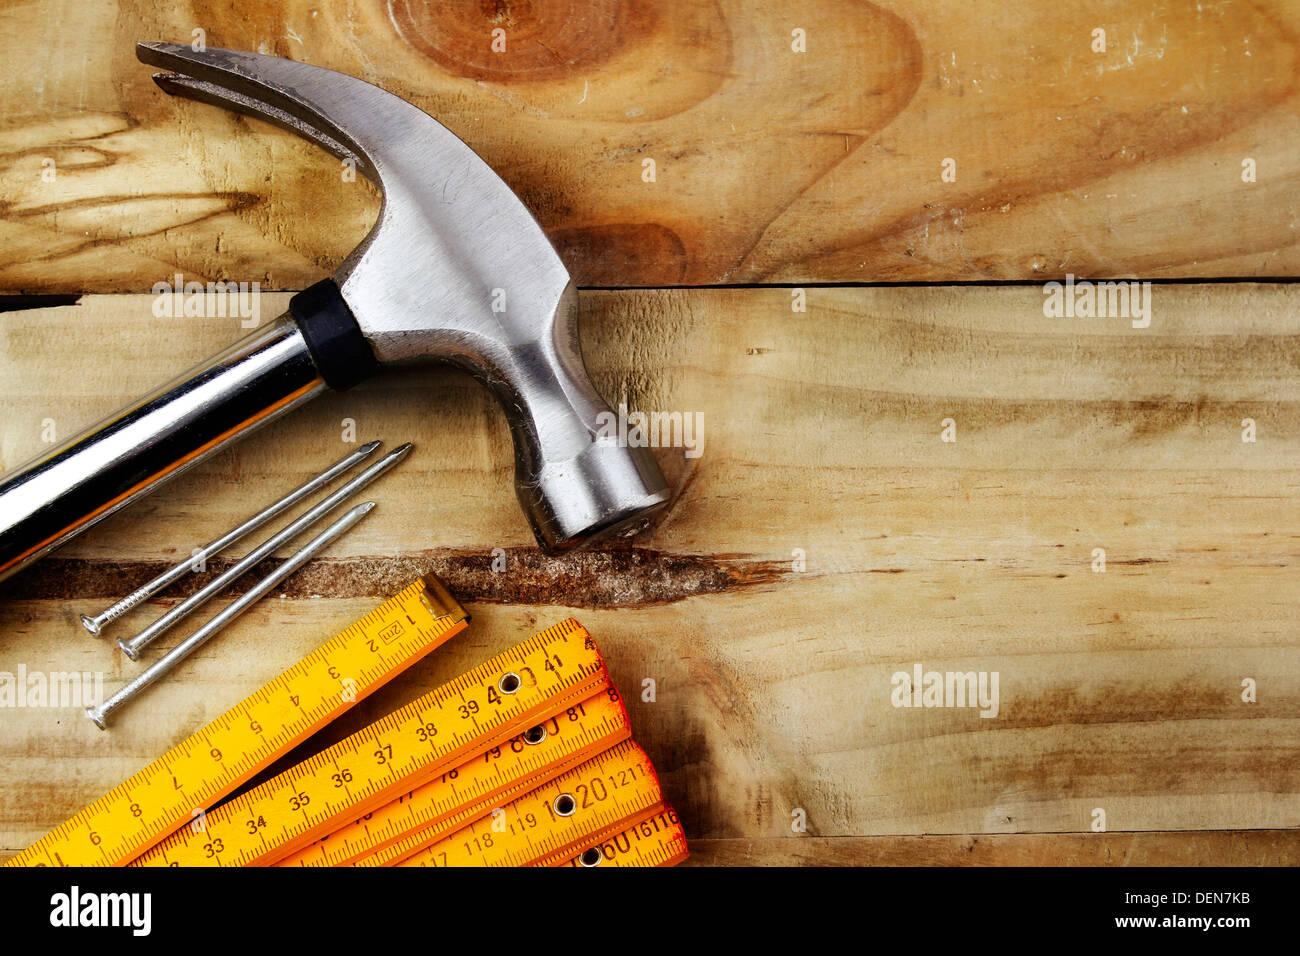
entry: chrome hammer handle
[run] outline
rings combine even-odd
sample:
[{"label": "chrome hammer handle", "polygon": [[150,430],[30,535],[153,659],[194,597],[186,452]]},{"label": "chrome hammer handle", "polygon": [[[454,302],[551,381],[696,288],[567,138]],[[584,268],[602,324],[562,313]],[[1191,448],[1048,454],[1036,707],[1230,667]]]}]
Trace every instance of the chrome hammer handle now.
[{"label": "chrome hammer handle", "polygon": [[291,409],[326,388],[300,327],[287,315],[243,339],[205,363],[4,478],[0,486],[0,579],[9,576],[70,538],[225,446],[229,442]]}]

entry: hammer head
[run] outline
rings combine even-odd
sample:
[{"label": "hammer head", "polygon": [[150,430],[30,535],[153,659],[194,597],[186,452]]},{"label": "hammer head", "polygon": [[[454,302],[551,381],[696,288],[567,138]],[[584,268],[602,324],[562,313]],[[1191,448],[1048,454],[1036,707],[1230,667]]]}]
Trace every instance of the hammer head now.
[{"label": "hammer head", "polygon": [[451,362],[471,372],[497,396],[509,421],[515,449],[517,494],[541,546],[552,551],[568,550],[601,536],[639,531],[670,496],[663,476],[648,448],[620,446],[601,416],[613,414],[590,383],[579,347],[574,293],[569,275],[538,223],[509,187],[462,141],[419,108],[367,82],[329,70],[261,54],[163,43],[142,43],[136,48],[140,61],[172,71],[154,78],[164,90],[266,120],[309,139],[340,158],[349,160],[382,190],[383,205],[373,229],[333,275],[374,359],[383,364],[433,360]]}]

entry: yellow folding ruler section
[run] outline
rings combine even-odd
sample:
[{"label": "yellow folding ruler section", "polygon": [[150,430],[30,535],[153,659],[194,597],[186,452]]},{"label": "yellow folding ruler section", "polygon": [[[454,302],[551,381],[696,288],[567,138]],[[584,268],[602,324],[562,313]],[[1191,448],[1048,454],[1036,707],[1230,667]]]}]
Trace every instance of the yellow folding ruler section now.
[{"label": "yellow folding ruler section", "polygon": [[544,720],[523,733],[476,756],[280,862],[278,866],[390,865],[491,810],[504,798],[516,796],[631,737],[630,723],[619,694],[608,684],[596,694]]},{"label": "yellow folding ruler section", "polygon": [[413,584],[241,702],[11,860],[8,865],[104,866],[125,864],[231,792],[316,731],[466,627],[467,614],[436,579],[428,577]]},{"label": "yellow folding ruler section", "polygon": [[683,828],[674,810],[669,806],[654,817],[638,823],[600,844],[586,849],[570,858],[565,866],[588,868],[599,866],[622,867],[652,867],[677,865],[689,856]]},{"label": "yellow folding ruler section", "polygon": [[464,762],[469,757],[510,740],[545,717],[586,698],[609,681],[605,665],[586,629],[570,618],[472,670],[266,782],[207,813],[203,828],[183,827],[137,859],[133,865],[269,865]]},{"label": "yellow folding ruler section", "polygon": [[652,818],[663,809],[663,796],[651,761],[634,741],[624,742],[401,861],[398,866],[442,867],[560,865],[585,846],[595,845],[637,823]]}]

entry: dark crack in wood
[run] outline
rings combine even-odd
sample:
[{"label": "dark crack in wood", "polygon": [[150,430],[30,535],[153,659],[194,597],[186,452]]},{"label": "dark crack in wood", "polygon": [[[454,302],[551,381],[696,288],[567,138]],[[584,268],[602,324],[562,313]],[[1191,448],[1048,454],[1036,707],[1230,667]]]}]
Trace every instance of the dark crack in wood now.
[{"label": "dark crack in wood", "polygon": [[[389,597],[426,572],[438,575],[462,602],[533,605],[554,604],[587,609],[664,605],[699,595],[775,585],[784,576],[794,574],[788,562],[756,560],[737,555],[683,555],[636,548],[580,552],[551,558],[534,549],[503,549],[496,554],[435,551],[412,552],[394,556],[354,557],[311,562],[272,593],[292,599]],[[0,601],[102,599],[106,605],[139,587],[171,565],[162,561],[119,562],[47,558],[0,585]],[[154,600],[170,603],[193,593],[230,567],[232,560],[213,559],[204,571],[189,575]],[[277,558],[263,562],[222,593],[230,599],[243,593],[281,563]]]}]

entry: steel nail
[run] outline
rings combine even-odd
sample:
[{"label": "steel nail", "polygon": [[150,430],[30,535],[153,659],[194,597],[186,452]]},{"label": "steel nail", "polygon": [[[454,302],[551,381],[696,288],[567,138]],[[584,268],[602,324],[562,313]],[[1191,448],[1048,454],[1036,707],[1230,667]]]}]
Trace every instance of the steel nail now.
[{"label": "steel nail", "polygon": [[406,442],[355,477],[257,547],[246,556],[203,588],[174,607],[133,637],[118,640],[118,645],[129,658],[136,660],[141,649],[172,627],[280,547],[295,539],[324,516],[405,458],[413,446]]},{"label": "steel nail", "polygon": [[115,712],[204,644],[213,636],[278,584],[297,570],[313,556],[353,526],[376,506],[372,500],[351,509],[273,571],[144,671],[102,703],[86,708],[86,713],[100,729],[106,729],[108,718]]},{"label": "steel nail", "polygon": [[82,615],[81,622],[92,635],[99,636],[106,626],[183,576],[196,563],[214,556],[255,530],[372,454],[383,443],[375,441],[364,445],[239,525],[140,587],[96,616]]}]

